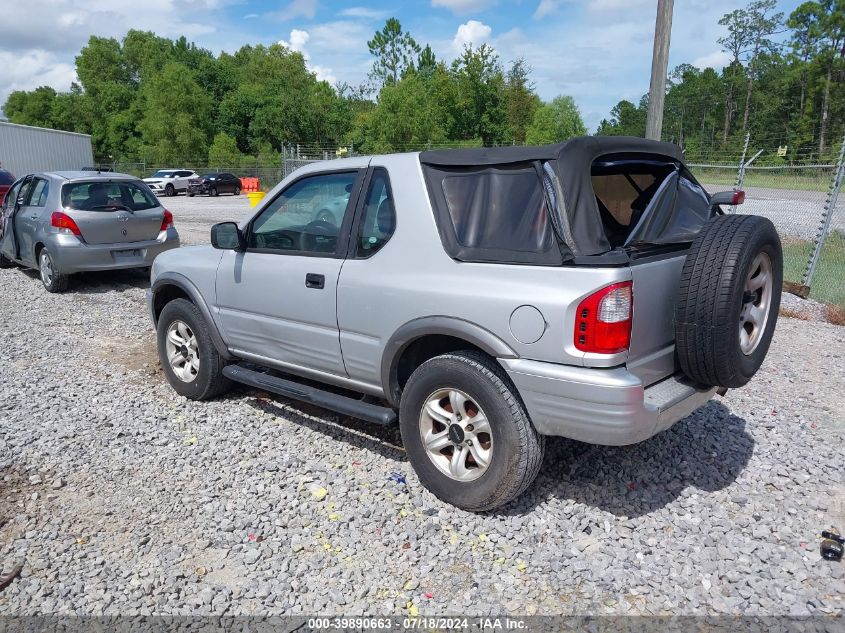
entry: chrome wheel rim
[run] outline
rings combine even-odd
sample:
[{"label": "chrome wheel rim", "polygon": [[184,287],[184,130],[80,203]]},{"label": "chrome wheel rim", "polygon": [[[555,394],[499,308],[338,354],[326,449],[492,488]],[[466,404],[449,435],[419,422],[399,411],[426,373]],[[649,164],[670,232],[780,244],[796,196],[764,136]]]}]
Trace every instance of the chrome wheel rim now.
[{"label": "chrome wheel rim", "polygon": [[167,360],[173,372],[181,381],[189,383],[196,379],[199,371],[200,363],[197,339],[190,327],[182,321],[176,320],[168,326],[165,345]]},{"label": "chrome wheel rim", "polygon": [[773,291],[773,275],[771,258],[765,253],[760,253],[753,261],[744,285],[743,302],[739,319],[739,337],[741,351],[746,355],[752,354],[758,346],[763,336],[769,316]]},{"label": "chrome wheel rim", "polygon": [[42,252],[39,258],[39,269],[42,281],[47,286],[51,285],[54,271],[53,270],[51,258],[47,252]]},{"label": "chrome wheel rim", "polygon": [[444,388],[431,393],[424,402],[419,421],[420,435],[426,454],[439,471],[454,480],[464,482],[472,481],[482,476],[488,469],[492,459],[493,449],[493,435],[489,421],[481,408],[472,397],[460,390],[452,388]]}]

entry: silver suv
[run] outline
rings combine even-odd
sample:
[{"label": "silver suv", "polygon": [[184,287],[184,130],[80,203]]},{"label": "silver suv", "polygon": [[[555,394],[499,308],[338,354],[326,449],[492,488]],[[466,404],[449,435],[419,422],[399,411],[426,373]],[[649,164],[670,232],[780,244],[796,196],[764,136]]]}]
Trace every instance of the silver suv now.
[{"label": "silver suv", "polygon": [[[719,205],[741,203],[741,191],[708,195],[687,169],[678,146],[629,138],[580,138],[552,146],[438,151],[327,161],[299,169],[271,192],[254,215],[239,225],[223,222],[212,227],[211,245],[179,248],[155,259],[149,301],[162,366],[174,390],[188,398],[207,399],[222,393],[235,381],[381,424],[399,424],[407,455],[422,484],[443,500],[469,510],[486,510],[508,502],[527,488],[540,468],[546,434],[600,444],[625,446],[660,433],[709,400],[718,389],[743,386],[759,368],[771,341],[780,299],[782,256],[778,237],[769,220],[749,215],[724,215]],[[348,194],[348,201],[336,222],[320,218],[317,211]]]}]

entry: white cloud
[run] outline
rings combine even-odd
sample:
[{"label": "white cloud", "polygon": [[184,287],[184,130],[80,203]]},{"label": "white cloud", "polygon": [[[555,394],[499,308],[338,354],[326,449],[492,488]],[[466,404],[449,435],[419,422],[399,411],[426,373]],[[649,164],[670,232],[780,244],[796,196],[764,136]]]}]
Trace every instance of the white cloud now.
[{"label": "white cloud", "polygon": [[305,48],[311,37],[308,31],[297,29],[293,29],[290,33],[289,41],[283,40],[278,41],[279,44],[293,51],[301,53],[306,62],[307,68],[316,75],[317,79],[322,81],[326,81],[334,85],[337,81],[337,78],[329,67],[311,63],[311,57],[309,53]]},{"label": "white cloud", "polygon": [[385,18],[389,15],[388,12],[378,10],[365,7],[349,7],[351,8],[344,9],[339,12],[339,15],[346,17],[358,18],[368,20],[380,20]]},{"label": "white cloud", "polygon": [[721,50],[717,50],[697,58],[690,63],[694,66],[702,70],[709,67],[716,70],[720,70],[729,64],[731,60],[730,55],[726,52]]},{"label": "white cloud", "polygon": [[258,14],[254,13],[249,13],[251,14],[246,14],[244,17],[244,19],[254,19],[259,17]]},{"label": "white cloud", "polygon": [[551,14],[556,10],[557,6],[557,2],[554,0],[541,0],[538,6],[533,15],[533,18],[538,20]]},{"label": "white cloud", "polygon": [[477,20],[471,20],[459,26],[452,42],[453,49],[458,52],[462,51],[466,45],[476,47],[488,41],[492,32],[491,27]]},{"label": "white cloud", "polygon": [[74,66],[70,64],[59,61],[54,54],[43,51],[33,51],[24,53],[4,51],[0,50],[0,68],[4,69],[3,76],[0,80],[0,108],[4,104],[10,93],[17,90],[31,90],[44,85],[50,86],[58,91],[69,90],[71,83],[77,79]]},{"label": "white cloud", "polygon": [[290,41],[279,40],[279,44],[294,51],[304,53],[305,45],[311,37],[307,31],[297,29],[293,29],[290,33]]},{"label": "white cloud", "polygon": [[445,8],[450,10],[456,14],[464,14],[474,12],[482,11],[495,4],[495,0],[431,0],[431,6]]},{"label": "white cloud", "polygon": [[280,10],[270,14],[270,16],[280,21],[286,21],[301,17],[309,19],[313,19],[316,13],[318,0],[292,0],[287,6]]}]

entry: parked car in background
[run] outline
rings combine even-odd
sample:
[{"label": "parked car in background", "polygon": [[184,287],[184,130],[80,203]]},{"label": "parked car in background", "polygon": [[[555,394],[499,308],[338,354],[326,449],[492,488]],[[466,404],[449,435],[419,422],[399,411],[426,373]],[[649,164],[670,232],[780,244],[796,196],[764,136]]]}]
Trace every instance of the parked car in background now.
[{"label": "parked car in background", "polygon": [[198,174],[194,170],[178,169],[164,169],[156,172],[150,177],[143,180],[149,186],[152,191],[158,195],[162,194],[169,197],[188,190],[189,179],[197,178]]},{"label": "parked car in background", "polygon": [[334,226],[340,226],[351,194],[352,186],[348,185],[343,194],[327,199],[321,196],[315,191],[316,198],[324,200],[317,206],[319,207],[314,216],[315,221],[327,222]]},{"label": "parked car in background", "polygon": [[14,176],[9,172],[5,170],[0,169],[0,204],[2,204],[5,197],[6,193],[11,187],[15,180]]},{"label": "parked car in background", "polygon": [[241,180],[229,172],[213,172],[189,180],[187,191],[187,196],[193,196],[197,194],[206,194],[212,196],[216,196],[223,193],[230,193],[236,195],[241,193]]},{"label": "parked car in background", "polygon": [[69,275],[79,272],[140,267],[149,267],[159,253],[179,246],[179,236],[174,226],[172,213],[162,207],[148,186],[134,176],[112,173],[108,175],[80,171],[32,174],[20,179],[13,184],[0,208],[0,269],[17,264],[39,270],[42,283],[49,292],[59,292],[67,288]]}]

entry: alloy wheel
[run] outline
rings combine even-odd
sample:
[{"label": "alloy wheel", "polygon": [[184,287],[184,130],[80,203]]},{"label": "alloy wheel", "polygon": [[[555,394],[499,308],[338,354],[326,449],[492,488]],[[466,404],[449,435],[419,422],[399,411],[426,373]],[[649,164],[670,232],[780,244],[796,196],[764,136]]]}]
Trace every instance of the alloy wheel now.
[{"label": "alloy wheel", "polygon": [[759,253],[752,263],[745,283],[742,308],[739,319],[739,329],[740,347],[744,355],[749,355],[753,353],[759,344],[763,336],[769,316],[773,291],[773,272],[771,258],[765,253]]},{"label": "alloy wheel", "polygon": [[180,320],[176,320],[169,325],[166,334],[166,358],[174,374],[182,381],[188,383],[196,379],[200,366],[198,342],[195,334],[187,324]]},{"label": "alloy wheel", "polygon": [[485,414],[473,398],[461,390],[453,388],[446,388],[433,392],[425,401],[420,416],[419,426],[420,434],[425,451],[432,463],[444,474],[457,481],[465,482],[472,481],[482,476],[490,465],[493,453],[493,438],[491,426]]}]

